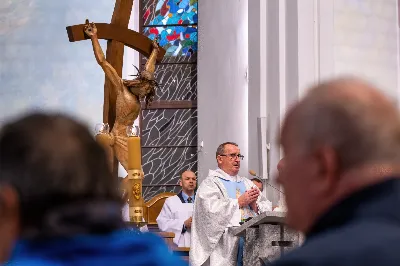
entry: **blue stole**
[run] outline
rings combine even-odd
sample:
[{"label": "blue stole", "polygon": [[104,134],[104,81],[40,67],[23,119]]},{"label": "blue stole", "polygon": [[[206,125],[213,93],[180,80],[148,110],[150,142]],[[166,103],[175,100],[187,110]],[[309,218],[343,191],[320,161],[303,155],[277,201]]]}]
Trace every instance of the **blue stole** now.
[{"label": "blue stole", "polygon": [[[226,180],[220,177],[219,178],[219,179],[223,184],[227,191],[228,195],[231,199],[238,199],[237,194],[238,192],[241,196],[246,191],[246,187],[243,180],[239,182],[232,181]],[[244,239],[240,236],[239,241],[237,260],[237,266],[242,266],[243,264]],[[246,211],[242,211],[242,215],[241,219],[247,219],[249,215],[248,216],[249,212],[248,211],[251,211],[249,207],[245,207],[241,209],[248,209],[247,213]]]},{"label": "blue stole", "polygon": [[238,190],[239,191],[241,196],[246,191],[246,187],[243,181],[237,182],[233,181],[229,181],[222,178],[220,178],[221,183],[222,182],[226,189],[230,198],[234,199],[238,199],[237,198],[236,194]]},{"label": "blue stole", "polygon": [[[243,180],[239,182],[232,181],[226,180],[220,177],[219,178],[220,180],[223,184],[227,191],[228,195],[231,199],[238,199],[237,194],[239,191],[239,196],[243,194],[247,190]],[[241,210],[242,215],[241,220],[244,220],[257,215],[254,212],[249,206],[246,206],[241,208],[242,212]]]}]

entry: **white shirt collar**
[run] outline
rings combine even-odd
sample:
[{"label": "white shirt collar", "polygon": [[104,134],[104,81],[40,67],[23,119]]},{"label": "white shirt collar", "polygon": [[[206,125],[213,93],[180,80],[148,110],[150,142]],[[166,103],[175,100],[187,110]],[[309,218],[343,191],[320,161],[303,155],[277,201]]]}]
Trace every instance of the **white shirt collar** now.
[{"label": "white shirt collar", "polygon": [[218,168],[214,171],[210,170],[210,173],[213,172],[219,177],[225,180],[234,182],[238,182],[238,183],[242,181],[243,179],[243,178],[237,175],[235,176],[231,176],[221,169],[219,168]]}]

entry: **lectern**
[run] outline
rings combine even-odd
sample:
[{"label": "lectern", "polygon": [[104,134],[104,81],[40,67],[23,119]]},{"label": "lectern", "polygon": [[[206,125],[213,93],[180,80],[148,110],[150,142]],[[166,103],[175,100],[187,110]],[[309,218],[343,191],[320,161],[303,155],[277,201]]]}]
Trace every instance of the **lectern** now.
[{"label": "lectern", "polygon": [[302,241],[302,237],[300,233],[289,229],[285,224],[285,212],[267,212],[261,214],[233,230],[233,234],[239,237],[244,237],[245,241],[244,249],[243,262],[244,266],[259,266],[268,265],[268,263],[278,258],[286,252],[300,245]]}]

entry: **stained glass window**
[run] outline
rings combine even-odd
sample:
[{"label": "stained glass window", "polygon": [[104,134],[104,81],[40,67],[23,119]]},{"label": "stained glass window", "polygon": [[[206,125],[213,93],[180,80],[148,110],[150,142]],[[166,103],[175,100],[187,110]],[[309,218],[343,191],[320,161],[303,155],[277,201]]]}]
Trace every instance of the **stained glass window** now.
[{"label": "stained glass window", "polygon": [[161,84],[160,88],[156,90],[156,95],[154,99],[156,101],[168,101],[191,100],[197,100],[197,68],[196,64],[172,64],[164,63],[156,66],[155,74],[155,78],[159,84]]},{"label": "stained glass window", "polygon": [[[157,37],[159,43],[166,51],[164,58],[156,67],[155,78],[161,86],[157,89],[154,101],[162,104],[141,111],[141,119],[142,157],[143,169],[145,173],[143,194],[146,200],[164,191],[178,192],[180,188],[177,184],[183,171],[190,170],[197,172],[197,108],[193,107],[197,104],[197,66],[198,32],[197,26],[198,20],[198,0],[140,0],[140,24],[141,32],[152,40]],[[148,58],[142,57],[142,67]]]},{"label": "stained glass window", "polygon": [[178,185],[175,187],[166,187],[161,184],[177,184],[182,173],[187,170],[197,171],[197,147],[166,147],[162,148],[142,148],[142,157],[144,176],[143,185],[145,186],[143,189],[143,193],[145,200],[149,200],[158,194],[166,191],[178,193],[180,189]]},{"label": "stained glass window", "polygon": [[196,56],[198,44],[197,28],[198,16],[198,0],[143,0],[141,8],[142,26],[142,32],[153,40],[157,35],[160,44],[166,51],[166,60],[172,57],[176,57],[174,63],[194,60],[190,57]]},{"label": "stained glass window", "polygon": [[197,109],[154,109],[152,110],[143,110],[142,115],[143,122],[142,123],[142,133],[141,131],[142,144],[144,147],[167,146],[197,146]]},{"label": "stained glass window", "polygon": [[197,52],[197,45],[198,41],[197,30],[197,26],[166,26],[164,27],[148,27],[144,28],[144,34],[152,40],[157,36],[159,44],[166,50],[166,56],[191,56]]},{"label": "stained glass window", "polygon": [[143,25],[176,25],[181,24],[185,25],[192,24],[197,24],[198,16],[198,0],[144,0],[143,3],[142,13]]}]

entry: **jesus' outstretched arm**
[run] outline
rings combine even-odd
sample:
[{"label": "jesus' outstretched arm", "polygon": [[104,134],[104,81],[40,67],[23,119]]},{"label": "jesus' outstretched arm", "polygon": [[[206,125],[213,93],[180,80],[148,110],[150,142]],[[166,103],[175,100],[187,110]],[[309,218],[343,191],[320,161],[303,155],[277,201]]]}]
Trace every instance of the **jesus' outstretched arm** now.
[{"label": "jesus' outstretched arm", "polygon": [[101,66],[107,77],[115,87],[118,91],[122,91],[124,87],[122,79],[119,76],[114,68],[107,62],[97,37],[97,29],[94,23],[89,23],[89,20],[86,20],[86,22],[84,28],[85,33],[91,38],[93,49],[97,63]]}]

